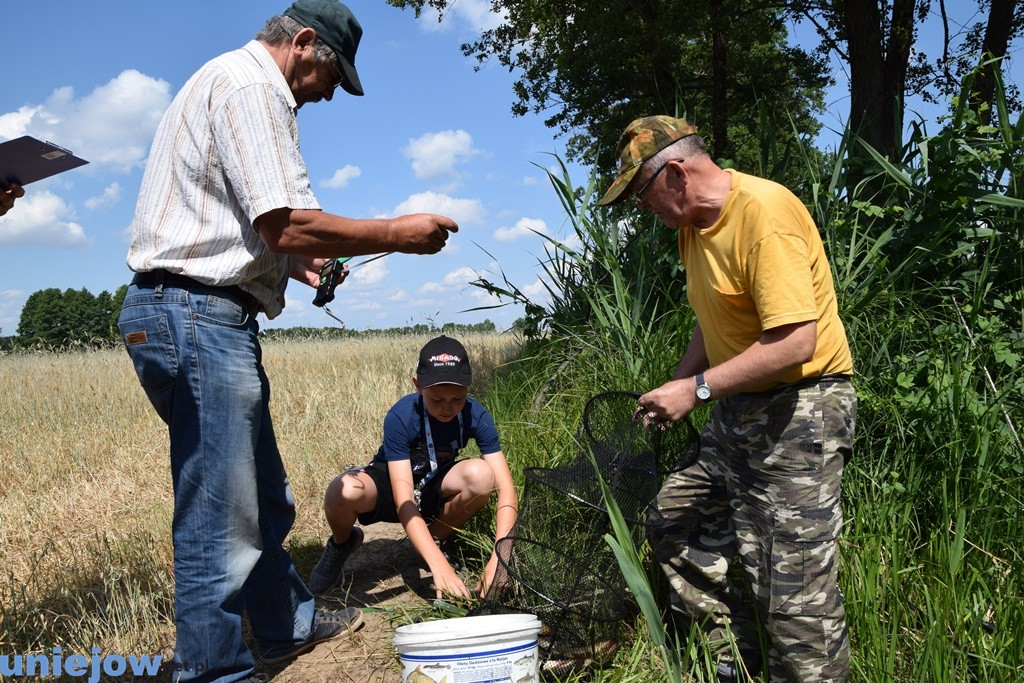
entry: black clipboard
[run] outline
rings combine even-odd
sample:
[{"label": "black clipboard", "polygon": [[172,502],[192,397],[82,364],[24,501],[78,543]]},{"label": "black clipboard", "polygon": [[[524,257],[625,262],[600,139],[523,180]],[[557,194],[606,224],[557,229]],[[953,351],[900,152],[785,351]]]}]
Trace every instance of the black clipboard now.
[{"label": "black clipboard", "polygon": [[31,136],[25,136],[0,143],[0,187],[5,187],[11,184],[25,185],[84,165],[87,161],[75,156],[68,150],[52,143],[39,140]]}]

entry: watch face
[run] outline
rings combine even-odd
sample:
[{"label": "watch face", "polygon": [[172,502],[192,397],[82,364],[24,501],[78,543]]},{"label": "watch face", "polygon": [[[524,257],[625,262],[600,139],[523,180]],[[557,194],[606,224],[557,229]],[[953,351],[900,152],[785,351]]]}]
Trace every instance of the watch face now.
[{"label": "watch face", "polygon": [[711,395],[711,390],[709,386],[705,384],[697,386],[696,391],[697,397],[702,400],[706,400],[710,399]]}]

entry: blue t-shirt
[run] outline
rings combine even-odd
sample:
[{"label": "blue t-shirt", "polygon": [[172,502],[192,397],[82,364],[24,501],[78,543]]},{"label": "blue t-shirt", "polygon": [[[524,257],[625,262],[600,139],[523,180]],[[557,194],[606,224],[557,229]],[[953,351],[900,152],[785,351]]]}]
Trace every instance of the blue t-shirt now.
[{"label": "blue t-shirt", "polygon": [[460,450],[468,444],[469,439],[474,439],[483,455],[494,453],[502,450],[493,418],[487,409],[473,398],[467,397],[466,405],[459,415],[448,422],[441,422],[426,414],[420,393],[412,393],[398,400],[388,412],[383,423],[383,443],[374,458],[374,462],[384,464],[390,461],[410,460],[414,476],[414,483],[418,484],[431,469],[426,442],[425,417],[429,421],[438,467],[442,467],[458,458]]}]

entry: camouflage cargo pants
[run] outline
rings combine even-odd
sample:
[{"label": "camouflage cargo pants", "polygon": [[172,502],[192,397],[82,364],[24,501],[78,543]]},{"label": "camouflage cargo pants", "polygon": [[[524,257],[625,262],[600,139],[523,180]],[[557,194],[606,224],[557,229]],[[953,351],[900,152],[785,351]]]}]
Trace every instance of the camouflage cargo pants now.
[{"label": "camouflage cargo pants", "polygon": [[[738,648],[756,652],[755,629],[762,628],[769,638],[772,681],[846,681],[849,675],[849,644],[842,594],[838,586],[838,538],[843,521],[839,498],[844,463],[851,456],[857,398],[850,381],[825,381],[812,386],[795,385],[764,393],[735,395],[719,401],[701,435],[701,458],[688,469],[670,475],[658,496],[653,539],[656,553],[671,586],[672,608],[701,624],[713,648],[730,660],[730,632]],[[728,568],[738,556],[750,590],[735,584]]]}]

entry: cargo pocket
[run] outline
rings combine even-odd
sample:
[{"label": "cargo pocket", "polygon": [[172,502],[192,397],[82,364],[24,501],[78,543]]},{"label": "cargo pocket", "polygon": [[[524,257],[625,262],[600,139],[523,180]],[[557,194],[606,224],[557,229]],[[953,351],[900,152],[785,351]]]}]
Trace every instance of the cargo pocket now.
[{"label": "cargo pocket", "polygon": [[771,613],[791,616],[812,615],[824,615],[832,613],[839,598],[838,587],[835,583],[836,541],[831,536],[809,540],[794,537],[790,534],[776,532],[772,537],[770,598],[769,607]]}]

